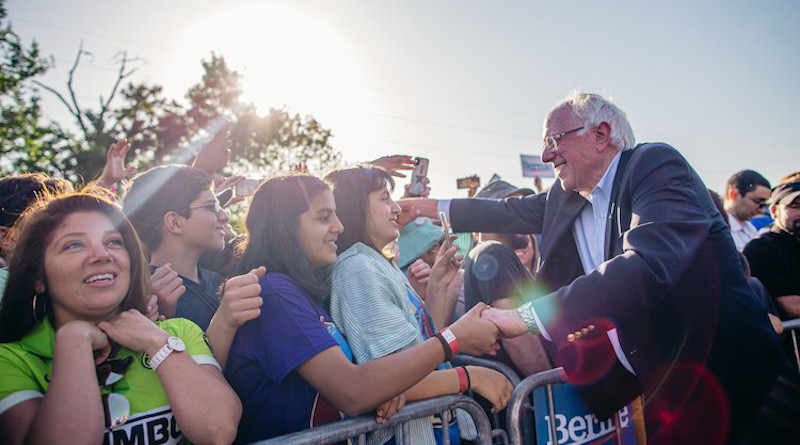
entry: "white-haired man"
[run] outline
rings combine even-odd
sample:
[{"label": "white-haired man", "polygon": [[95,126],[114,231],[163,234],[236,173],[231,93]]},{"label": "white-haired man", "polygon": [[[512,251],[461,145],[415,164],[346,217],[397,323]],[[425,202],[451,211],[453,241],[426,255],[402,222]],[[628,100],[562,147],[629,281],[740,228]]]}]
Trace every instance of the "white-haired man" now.
[{"label": "white-haired man", "polygon": [[506,337],[532,332],[548,340],[552,360],[567,371],[570,381],[578,385],[585,402],[600,417],[607,417],[644,391],[647,432],[651,443],[719,443],[785,433],[780,427],[763,425],[773,419],[761,410],[780,373],[788,373],[789,381],[797,377],[789,371],[765,310],[745,281],[729,231],[700,178],[676,149],[661,143],[636,145],[626,114],[604,97],[587,93],[574,93],[549,112],[544,123],[543,161],[553,163],[559,180],[546,194],[501,200],[408,201],[400,204],[409,214],[428,213],[438,208],[449,212],[454,231],[542,233],[539,280],[550,291],[515,310],[488,310],[483,314],[497,324]]}]

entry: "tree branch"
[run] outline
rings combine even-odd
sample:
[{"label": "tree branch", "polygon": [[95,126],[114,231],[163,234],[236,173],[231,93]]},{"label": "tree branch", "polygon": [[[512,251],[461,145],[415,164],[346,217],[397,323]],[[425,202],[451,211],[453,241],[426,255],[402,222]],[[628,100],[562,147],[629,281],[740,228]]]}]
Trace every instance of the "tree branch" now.
[{"label": "tree branch", "polygon": [[101,106],[98,117],[98,121],[102,122],[105,114],[108,110],[111,102],[115,96],[122,81],[136,72],[136,68],[132,69],[129,71],[125,71],[127,63],[137,59],[129,59],[127,56],[127,52],[123,51],[121,55],[120,67],[118,72],[118,76],[109,96],[107,100],[104,104],[101,97]]},{"label": "tree branch", "polygon": [[73,83],[74,74],[80,62],[81,56],[86,53],[83,49],[83,40],[80,43],[79,49],[72,67],[69,72],[67,85],[74,108],[74,112],[73,114],[76,118],[84,134],[85,140],[89,141],[89,134],[83,118],[82,113],[74,92]]},{"label": "tree branch", "polygon": [[77,118],[76,113],[71,106],[64,96],[59,92],[53,88],[37,80],[32,80],[33,83],[45,89],[55,95],[68,109],[71,114]]}]

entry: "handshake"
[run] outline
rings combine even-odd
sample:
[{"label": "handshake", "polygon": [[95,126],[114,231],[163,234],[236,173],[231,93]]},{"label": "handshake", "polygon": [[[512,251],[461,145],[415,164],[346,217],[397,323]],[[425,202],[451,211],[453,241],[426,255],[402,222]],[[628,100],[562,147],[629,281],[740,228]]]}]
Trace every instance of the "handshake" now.
[{"label": "handshake", "polygon": [[507,310],[491,308],[483,303],[479,303],[449,327],[457,339],[460,351],[472,355],[479,356],[487,353],[491,355],[495,355],[499,347],[497,343],[498,337],[509,338],[516,337],[528,332],[527,326],[516,309]]}]

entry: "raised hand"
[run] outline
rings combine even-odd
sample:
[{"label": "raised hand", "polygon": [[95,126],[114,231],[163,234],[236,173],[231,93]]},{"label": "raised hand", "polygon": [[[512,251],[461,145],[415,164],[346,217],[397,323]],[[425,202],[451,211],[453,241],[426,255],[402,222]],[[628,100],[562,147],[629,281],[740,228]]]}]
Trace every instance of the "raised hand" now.
[{"label": "raised hand", "polygon": [[369,163],[380,167],[387,171],[391,175],[395,177],[404,178],[407,176],[400,171],[414,171],[415,163],[412,157],[407,155],[393,155],[391,156],[385,156],[374,160]]},{"label": "raised hand", "polygon": [[222,298],[221,304],[214,317],[218,317],[223,324],[230,328],[236,329],[248,321],[258,317],[261,312],[260,308],[263,304],[263,300],[260,295],[261,291],[259,280],[266,272],[266,268],[262,266],[245,274],[232,277],[226,281],[223,287]]},{"label": "raised hand", "polygon": [[398,217],[398,223],[401,227],[412,221],[419,216],[426,216],[434,219],[438,219],[437,208],[438,200],[423,198],[404,198],[397,201],[397,204],[400,206],[402,211]]},{"label": "raised hand", "polygon": [[501,309],[490,308],[482,312],[481,318],[490,321],[497,326],[503,338],[511,338],[519,336],[528,332],[527,326],[519,314],[516,309],[505,310]]},{"label": "raised hand", "polygon": [[136,166],[125,166],[125,158],[130,146],[127,141],[122,140],[114,143],[107,149],[106,156],[106,162],[103,170],[97,184],[102,187],[109,188],[121,181],[136,170]]},{"label": "raised hand", "polygon": [[229,161],[231,152],[230,148],[232,143],[229,139],[232,123],[228,122],[215,134],[211,141],[206,144],[200,151],[195,158],[192,167],[211,175],[225,167]]},{"label": "raised hand", "polygon": [[452,332],[455,336],[458,342],[460,352],[472,355],[479,356],[487,353],[496,352],[497,348],[496,343],[499,333],[498,329],[493,323],[488,320],[481,318],[481,313],[489,308],[483,303],[478,303],[462,317],[449,326]]},{"label": "raised hand", "polygon": [[404,193],[402,198],[413,198],[411,197],[427,198],[430,196],[431,190],[430,185],[429,187],[430,180],[428,177],[424,177],[421,181],[423,186],[423,191],[418,195],[411,195],[409,191],[411,184],[404,185]]},{"label": "raised hand", "polygon": [[154,292],[158,298],[158,308],[163,316],[167,318],[173,318],[178,301],[182,297],[186,290],[182,280],[178,273],[172,270],[169,263],[168,263],[158,268],[157,268],[151,276],[152,287]]},{"label": "raised hand", "polygon": [[496,413],[503,409],[509,402],[513,391],[513,387],[508,379],[502,374],[494,370],[488,368],[477,366],[467,366],[466,369],[469,374],[471,383],[471,387],[473,391],[485,398],[493,405],[491,412]]}]

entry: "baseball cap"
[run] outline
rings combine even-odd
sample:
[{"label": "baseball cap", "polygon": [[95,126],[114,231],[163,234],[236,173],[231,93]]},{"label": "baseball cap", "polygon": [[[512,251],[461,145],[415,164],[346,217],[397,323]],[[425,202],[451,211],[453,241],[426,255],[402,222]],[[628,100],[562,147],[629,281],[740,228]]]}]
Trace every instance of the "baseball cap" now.
[{"label": "baseball cap", "polygon": [[400,234],[397,242],[399,250],[398,267],[403,268],[409,265],[415,260],[424,254],[444,236],[444,232],[443,228],[433,223],[431,219],[427,217],[418,217],[406,225],[400,230]]},{"label": "baseball cap", "polygon": [[792,182],[789,182],[776,186],[772,191],[770,199],[772,203],[776,205],[780,204],[787,205],[791,203],[800,196],[800,181],[796,181]]},{"label": "baseball cap", "polygon": [[495,179],[484,186],[475,196],[477,198],[485,198],[502,199],[515,194],[520,195],[527,195],[535,193],[531,188],[519,188],[501,179]]}]

